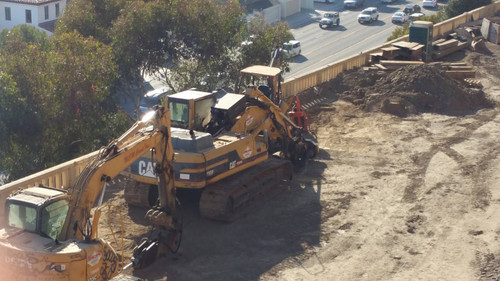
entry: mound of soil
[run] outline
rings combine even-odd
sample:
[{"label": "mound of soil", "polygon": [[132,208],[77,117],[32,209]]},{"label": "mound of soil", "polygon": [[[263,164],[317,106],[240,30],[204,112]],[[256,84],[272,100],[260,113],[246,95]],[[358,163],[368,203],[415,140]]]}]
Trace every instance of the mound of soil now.
[{"label": "mound of soil", "polygon": [[454,115],[455,114],[466,114],[482,108],[491,107],[492,103],[485,96],[483,91],[476,89],[468,88],[447,76],[437,65],[417,65],[402,67],[388,74],[383,72],[367,71],[361,69],[350,71],[340,75],[331,81],[323,84],[316,89],[314,94],[310,91],[300,95],[308,99],[311,95],[320,94],[329,97],[335,95],[340,99],[353,103],[370,112],[379,111],[403,117],[408,115],[429,112]]}]

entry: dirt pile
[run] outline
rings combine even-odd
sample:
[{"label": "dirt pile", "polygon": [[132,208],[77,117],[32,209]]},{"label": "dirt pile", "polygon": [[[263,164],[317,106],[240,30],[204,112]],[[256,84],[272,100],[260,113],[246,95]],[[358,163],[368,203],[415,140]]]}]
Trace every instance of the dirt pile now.
[{"label": "dirt pile", "polygon": [[491,107],[492,103],[485,96],[484,92],[478,89],[467,88],[447,76],[437,65],[418,65],[402,67],[388,74],[384,72],[368,71],[360,69],[346,72],[329,82],[325,83],[314,90],[301,94],[305,100],[311,99],[315,95],[323,95],[348,101],[359,106],[365,111],[376,112],[380,111],[402,117],[412,114],[427,112],[446,114],[451,115],[469,113],[479,109]]}]

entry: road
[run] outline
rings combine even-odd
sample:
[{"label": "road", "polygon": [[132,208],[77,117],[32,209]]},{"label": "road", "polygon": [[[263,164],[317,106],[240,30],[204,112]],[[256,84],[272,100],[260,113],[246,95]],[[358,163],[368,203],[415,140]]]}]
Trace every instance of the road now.
[{"label": "road", "polygon": [[[402,10],[405,5],[410,4],[417,4],[421,6],[422,0],[398,0],[391,4],[383,4],[378,0],[366,0],[362,8],[347,10],[343,9],[343,0],[335,0],[334,4],[315,3],[315,10],[305,10],[298,14],[289,17],[285,20],[290,24],[292,33],[301,43],[302,49],[302,54],[296,57],[290,64],[291,72],[285,75],[285,80],[303,75],[329,64],[359,53],[384,43],[396,27],[400,26],[392,23],[391,18],[394,13]],[[328,11],[340,11],[340,26],[323,29],[319,28],[318,23],[321,17],[322,13]],[[361,10],[367,7],[377,7],[380,15],[379,20],[370,24],[358,24],[357,17]],[[438,9],[430,9],[422,8],[422,12],[427,15],[436,13]]]}]

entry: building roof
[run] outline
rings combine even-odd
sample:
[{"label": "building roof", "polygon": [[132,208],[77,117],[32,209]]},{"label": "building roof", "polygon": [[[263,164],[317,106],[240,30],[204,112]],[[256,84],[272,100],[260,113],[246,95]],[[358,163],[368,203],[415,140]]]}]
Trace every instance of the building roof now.
[{"label": "building roof", "polygon": [[26,4],[37,5],[43,5],[54,2],[58,2],[62,0],[0,0],[0,2],[6,2],[22,4]]},{"label": "building roof", "polygon": [[44,23],[39,23],[39,27],[48,31],[52,33],[54,32],[55,28],[55,24],[57,20],[50,20],[52,21],[42,22]]}]

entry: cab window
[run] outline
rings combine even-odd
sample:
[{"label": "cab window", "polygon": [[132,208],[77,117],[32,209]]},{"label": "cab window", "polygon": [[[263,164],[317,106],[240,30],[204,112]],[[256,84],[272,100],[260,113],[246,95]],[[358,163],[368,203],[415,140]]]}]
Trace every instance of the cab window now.
[{"label": "cab window", "polygon": [[174,127],[183,128],[188,128],[189,122],[189,104],[186,102],[177,101],[169,100],[168,104],[170,112],[171,112],[171,120],[173,124]]},{"label": "cab window", "polygon": [[27,206],[16,204],[10,203],[8,209],[8,215],[9,213],[8,221],[8,225],[14,227],[31,231],[36,231],[36,226],[37,212],[35,208]]},{"label": "cab window", "polygon": [[67,215],[68,210],[69,208],[67,200],[59,200],[49,205],[42,209],[41,214],[41,231],[53,239],[56,239],[60,232],[62,228]]},{"label": "cab window", "polygon": [[207,123],[209,120],[211,108],[214,104],[214,100],[211,98],[206,98],[208,99],[203,99],[195,102],[195,109],[194,130],[201,131],[203,130],[204,123]]}]

